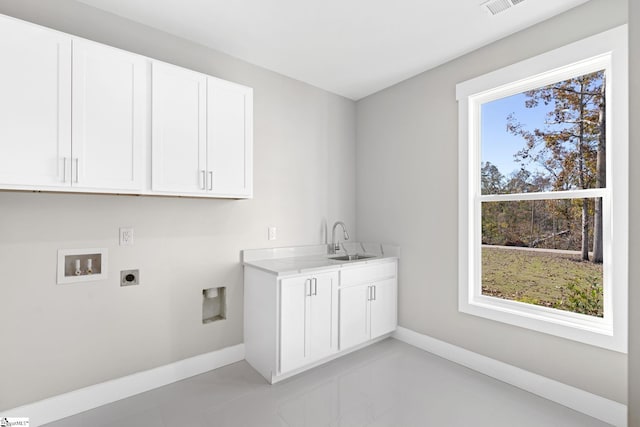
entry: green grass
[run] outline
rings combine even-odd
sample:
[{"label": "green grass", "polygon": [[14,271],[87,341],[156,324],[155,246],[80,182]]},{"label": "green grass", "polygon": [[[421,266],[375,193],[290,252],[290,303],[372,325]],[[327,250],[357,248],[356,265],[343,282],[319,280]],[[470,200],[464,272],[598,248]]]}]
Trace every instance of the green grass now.
[{"label": "green grass", "polygon": [[517,249],[482,247],[482,284],[483,294],[496,297],[581,313],[602,316],[602,265],[580,260],[579,255],[521,250]]}]

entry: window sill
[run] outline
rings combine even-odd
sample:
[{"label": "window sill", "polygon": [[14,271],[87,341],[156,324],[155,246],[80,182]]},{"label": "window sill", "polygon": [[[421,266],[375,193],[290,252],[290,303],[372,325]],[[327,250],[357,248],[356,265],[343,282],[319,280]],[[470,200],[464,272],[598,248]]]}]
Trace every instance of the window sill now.
[{"label": "window sill", "polygon": [[613,323],[610,319],[596,317],[514,301],[500,299],[495,297],[479,296],[470,301],[460,300],[459,305],[459,311],[468,314],[532,330],[537,332],[549,334],[622,353],[626,353],[626,340],[614,334]]}]

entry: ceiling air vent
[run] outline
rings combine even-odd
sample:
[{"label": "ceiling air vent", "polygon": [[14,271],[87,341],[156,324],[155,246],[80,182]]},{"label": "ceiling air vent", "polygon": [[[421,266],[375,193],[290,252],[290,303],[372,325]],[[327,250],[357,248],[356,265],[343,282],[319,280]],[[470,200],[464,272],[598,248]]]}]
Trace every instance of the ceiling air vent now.
[{"label": "ceiling air vent", "polygon": [[518,4],[523,2],[525,0],[489,0],[481,5],[484,9],[492,15],[496,15]]}]

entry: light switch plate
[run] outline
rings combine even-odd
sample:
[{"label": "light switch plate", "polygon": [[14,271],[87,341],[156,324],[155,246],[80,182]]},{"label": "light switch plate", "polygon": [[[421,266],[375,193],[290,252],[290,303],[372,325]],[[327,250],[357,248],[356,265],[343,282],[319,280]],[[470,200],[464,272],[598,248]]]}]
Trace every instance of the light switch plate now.
[{"label": "light switch plate", "polygon": [[134,231],[133,227],[121,227],[119,230],[119,245],[122,246],[133,246],[134,242]]}]

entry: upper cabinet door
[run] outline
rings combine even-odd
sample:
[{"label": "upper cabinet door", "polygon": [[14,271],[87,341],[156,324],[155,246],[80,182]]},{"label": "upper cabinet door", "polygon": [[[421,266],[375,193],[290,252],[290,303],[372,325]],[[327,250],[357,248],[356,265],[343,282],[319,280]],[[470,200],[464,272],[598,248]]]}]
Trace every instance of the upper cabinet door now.
[{"label": "upper cabinet door", "polygon": [[72,185],[83,188],[110,190],[142,190],[144,185],[144,154],[146,140],[148,99],[147,92],[148,70],[148,60],[140,56],[106,46],[82,40],[73,40],[73,72]]},{"label": "upper cabinet door", "polygon": [[171,65],[153,62],[152,70],[152,190],[162,192],[189,194],[206,192],[207,185],[206,160],[206,92],[207,79],[205,75]]},{"label": "upper cabinet door", "polygon": [[252,197],[252,159],[253,137],[253,92],[251,88],[210,77],[208,81],[208,153],[207,157],[208,173],[207,190],[215,195],[246,197]]},{"label": "upper cabinet door", "polygon": [[70,178],[71,136],[71,38],[53,31],[6,17],[0,17],[0,55],[2,62],[0,69],[0,185],[51,187],[68,186]]}]

